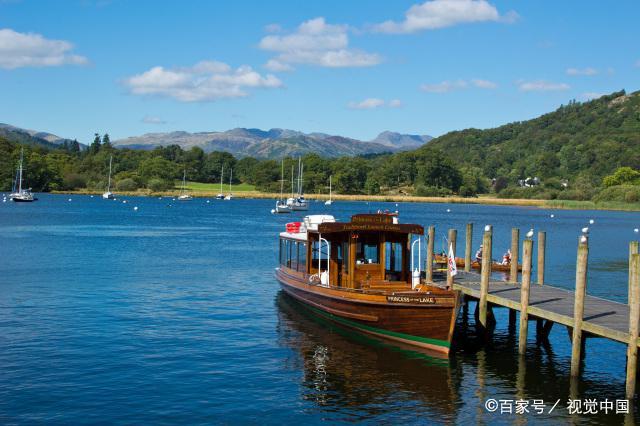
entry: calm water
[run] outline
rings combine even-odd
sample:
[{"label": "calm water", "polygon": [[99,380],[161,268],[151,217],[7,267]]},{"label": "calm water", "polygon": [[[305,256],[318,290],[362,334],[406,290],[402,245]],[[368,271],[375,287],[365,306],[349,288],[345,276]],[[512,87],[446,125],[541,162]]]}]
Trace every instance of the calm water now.
[{"label": "calm water", "polygon": [[[36,204],[0,203],[0,423],[239,423],[262,424],[366,421],[370,423],[512,423],[522,416],[488,413],[484,408],[485,399],[544,399],[547,412],[558,398],[563,400],[552,414],[524,415],[527,421],[554,424],[572,419],[583,425],[623,421],[623,416],[587,416],[573,419],[568,415],[570,344],[565,327],[554,327],[548,347],[537,346],[532,328],[526,362],[518,363],[516,337],[508,333],[506,311],[496,310],[498,324],[493,340],[484,346],[475,337],[472,314],[458,322],[458,348],[448,361],[370,339],[317,319],[281,293],[272,273],[276,263],[276,234],[292,216],[272,216],[272,200],[194,201],[181,204],[158,198],[128,198],[126,203],[87,197],[43,195]],[[628,241],[636,237],[632,229],[640,226],[639,213],[560,211],[507,207],[434,204],[400,204],[401,221],[437,225],[437,249],[448,227],[457,227],[462,240],[467,221],[476,223],[474,249],[480,242],[480,230],[485,223],[494,224],[494,255],[499,255],[509,246],[511,226],[547,230],[547,281],[571,289],[575,275],[575,255],[578,231],[593,217],[588,293],[626,302]],[[624,398],[625,346],[594,338],[588,341],[584,378],[579,387],[581,398],[614,399]],[[330,211],[344,221],[353,213],[395,207],[392,203],[337,203],[330,208],[312,202],[310,213]]]}]

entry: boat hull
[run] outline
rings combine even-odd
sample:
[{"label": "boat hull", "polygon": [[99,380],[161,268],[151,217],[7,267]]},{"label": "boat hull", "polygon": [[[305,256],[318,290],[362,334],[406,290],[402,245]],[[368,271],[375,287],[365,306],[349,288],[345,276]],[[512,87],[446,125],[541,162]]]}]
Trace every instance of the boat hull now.
[{"label": "boat hull", "polygon": [[[448,355],[450,350],[453,330],[457,316],[459,296],[457,292],[428,295],[424,293],[414,292],[368,295],[307,284],[300,276],[289,274],[282,269],[276,269],[276,276],[285,292],[302,303],[306,307],[318,315],[343,325],[371,335]],[[411,302],[405,303],[391,302],[388,300],[402,300],[406,295]]]}]

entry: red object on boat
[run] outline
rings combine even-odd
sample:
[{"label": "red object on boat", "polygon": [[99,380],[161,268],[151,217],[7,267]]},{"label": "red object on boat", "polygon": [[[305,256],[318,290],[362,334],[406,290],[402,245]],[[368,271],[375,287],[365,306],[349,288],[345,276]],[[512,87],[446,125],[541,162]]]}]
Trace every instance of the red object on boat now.
[{"label": "red object on boat", "polygon": [[301,222],[291,222],[286,224],[286,231],[289,233],[298,233],[300,232]]}]

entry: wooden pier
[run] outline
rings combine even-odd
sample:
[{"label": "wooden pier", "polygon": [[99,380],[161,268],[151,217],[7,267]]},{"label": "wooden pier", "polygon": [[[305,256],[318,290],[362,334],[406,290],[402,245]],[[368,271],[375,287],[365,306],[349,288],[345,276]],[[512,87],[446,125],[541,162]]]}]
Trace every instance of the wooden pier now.
[{"label": "wooden pier", "polygon": [[[519,329],[519,354],[524,357],[527,342],[529,321],[536,321],[536,339],[546,340],[554,324],[566,326],[572,341],[571,374],[573,379],[580,375],[581,360],[584,356],[584,342],[587,337],[606,338],[627,345],[626,395],[629,400],[635,396],[640,310],[640,259],[637,242],[630,242],[629,261],[629,303],[621,303],[587,295],[588,234],[580,235],[578,239],[576,269],[576,284],[575,292],[547,284],[544,277],[546,233],[538,232],[538,242],[537,283],[532,283],[531,276],[533,247],[535,243],[531,230],[522,242],[522,250],[520,250],[520,233],[518,229],[512,229],[512,271],[517,271],[518,254],[521,254],[522,270],[520,283],[515,273],[508,281],[493,280],[491,275],[492,243],[492,227],[488,225],[484,229],[482,269],[480,273],[470,272],[465,264],[465,271],[459,270],[455,276],[447,275],[447,284],[462,293],[466,302],[477,301],[476,313],[477,325],[481,330],[490,330],[495,324],[493,308],[509,308],[509,326],[515,328],[517,312],[520,316]],[[470,262],[471,238],[472,226],[468,225],[465,249],[465,262]],[[456,232],[449,232],[450,239],[456,237]],[[435,233],[430,229],[430,236]]]}]

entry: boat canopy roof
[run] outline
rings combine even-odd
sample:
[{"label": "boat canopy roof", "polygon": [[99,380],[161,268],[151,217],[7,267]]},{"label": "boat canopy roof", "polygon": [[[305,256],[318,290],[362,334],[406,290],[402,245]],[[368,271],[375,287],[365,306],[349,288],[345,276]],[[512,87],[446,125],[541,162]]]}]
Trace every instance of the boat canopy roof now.
[{"label": "boat canopy roof", "polygon": [[353,215],[350,222],[323,222],[318,225],[318,233],[357,232],[367,231],[374,232],[381,232],[379,231],[424,235],[424,230],[423,226],[416,224],[403,224],[397,223],[397,214],[381,213],[374,214],[359,214]]}]

